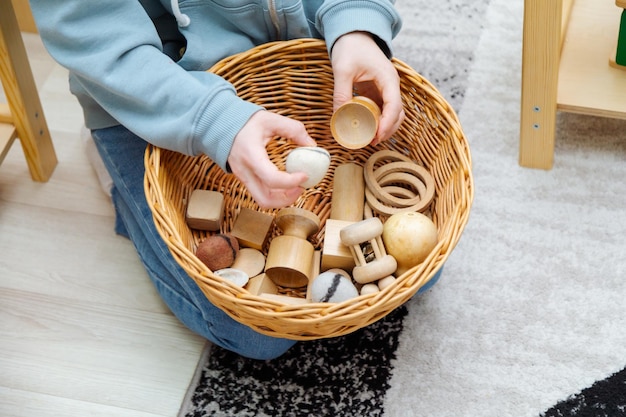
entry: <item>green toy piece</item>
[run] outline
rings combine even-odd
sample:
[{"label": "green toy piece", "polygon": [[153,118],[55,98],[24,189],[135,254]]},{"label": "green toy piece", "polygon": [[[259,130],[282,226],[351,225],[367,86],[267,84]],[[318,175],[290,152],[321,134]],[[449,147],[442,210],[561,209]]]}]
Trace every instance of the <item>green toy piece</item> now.
[{"label": "green toy piece", "polygon": [[616,65],[626,66],[626,9],[624,9],[621,14],[620,27],[618,35],[618,40],[615,61]]}]

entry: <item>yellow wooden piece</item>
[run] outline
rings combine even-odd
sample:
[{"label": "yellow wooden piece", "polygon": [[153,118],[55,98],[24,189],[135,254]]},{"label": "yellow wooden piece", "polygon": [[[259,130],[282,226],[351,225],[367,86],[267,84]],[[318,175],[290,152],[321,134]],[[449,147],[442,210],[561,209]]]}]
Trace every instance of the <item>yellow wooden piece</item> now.
[{"label": "yellow wooden piece", "polygon": [[557,110],[605,117],[626,118],[626,75],[607,64],[607,59],[611,54],[618,31],[620,10],[610,3],[593,0],[525,0],[522,67],[522,85],[519,165],[534,168],[551,169],[553,162],[556,115]]},{"label": "yellow wooden piece", "polygon": [[0,1],[0,76],[11,114],[11,122],[15,127],[27,161],[32,179],[36,181],[48,181],[57,164],[57,159],[26,53],[11,1]]},{"label": "yellow wooden piece", "polygon": [[13,6],[20,30],[25,32],[36,33],[38,32],[35,21],[34,21],[28,0],[12,0]]},{"label": "yellow wooden piece", "polygon": [[522,87],[521,110],[520,145],[519,163],[523,166],[536,168],[551,169],[553,162],[555,121],[556,115],[556,100],[561,37],[562,0],[525,0],[522,59]]},{"label": "yellow wooden piece", "polygon": [[13,125],[1,122],[0,123],[0,163],[3,161],[17,135],[16,129]]}]

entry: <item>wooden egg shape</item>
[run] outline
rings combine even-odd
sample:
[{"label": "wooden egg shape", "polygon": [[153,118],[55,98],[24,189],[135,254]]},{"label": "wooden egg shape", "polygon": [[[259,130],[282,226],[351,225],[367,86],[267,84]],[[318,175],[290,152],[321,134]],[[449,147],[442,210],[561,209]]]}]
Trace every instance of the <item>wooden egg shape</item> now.
[{"label": "wooden egg shape", "polygon": [[320,147],[299,147],[292,150],[288,155],[286,159],[285,166],[286,171],[290,173],[297,172],[304,172],[308,175],[308,179],[300,185],[304,188],[310,188],[315,186],[325,177],[331,161],[331,157],[328,151]]}]

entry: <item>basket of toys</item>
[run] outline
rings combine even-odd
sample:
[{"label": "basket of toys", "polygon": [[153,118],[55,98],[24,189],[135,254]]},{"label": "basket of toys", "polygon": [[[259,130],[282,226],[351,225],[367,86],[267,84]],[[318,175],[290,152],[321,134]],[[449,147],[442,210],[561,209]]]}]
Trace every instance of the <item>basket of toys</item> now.
[{"label": "basket of toys", "polygon": [[[474,193],[469,146],[456,114],[434,86],[401,61],[392,59],[399,74],[406,118],[392,138],[376,146],[348,146],[340,144],[331,128],[333,84],[332,71],[325,43],[312,38],[266,44],[222,60],[209,70],[232,82],[239,96],[270,110],[301,121],[318,146],[304,151],[323,165],[320,181],[306,189],[292,207],[274,210],[260,209],[241,182],[204,155],[192,157],[149,145],[145,155],[145,191],[157,228],[177,262],[190,275],[210,301],[238,321],[270,336],[307,340],[345,335],[379,320],[411,298],[437,274],[460,239],[469,216]],[[267,145],[268,156],[279,168],[288,170],[288,161],[298,148],[279,136]],[[358,119],[350,120],[347,129],[358,128]]]}]

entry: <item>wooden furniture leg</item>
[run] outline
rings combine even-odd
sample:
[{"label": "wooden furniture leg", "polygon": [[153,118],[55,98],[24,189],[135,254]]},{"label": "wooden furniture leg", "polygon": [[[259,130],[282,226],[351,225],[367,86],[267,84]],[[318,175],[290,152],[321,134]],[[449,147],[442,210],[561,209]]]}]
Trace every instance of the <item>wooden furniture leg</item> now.
[{"label": "wooden furniture leg", "polygon": [[555,125],[557,105],[558,76],[562,30],[563,0],[524,0],[524,11],[522,65],[522,84],[519,162],[524,167],[550,169],[553,163]]},{"label": "wooden furniture leg", "polygon": [[49,179],[57,164],[57,159],[26,53],[12,2],[2,0],[0,4],[0,76],[6,97],[8,102],[8,106],[0,106],[0,162],[1,162],[15,138],[19,138],[33,180],[45,182]]}]

